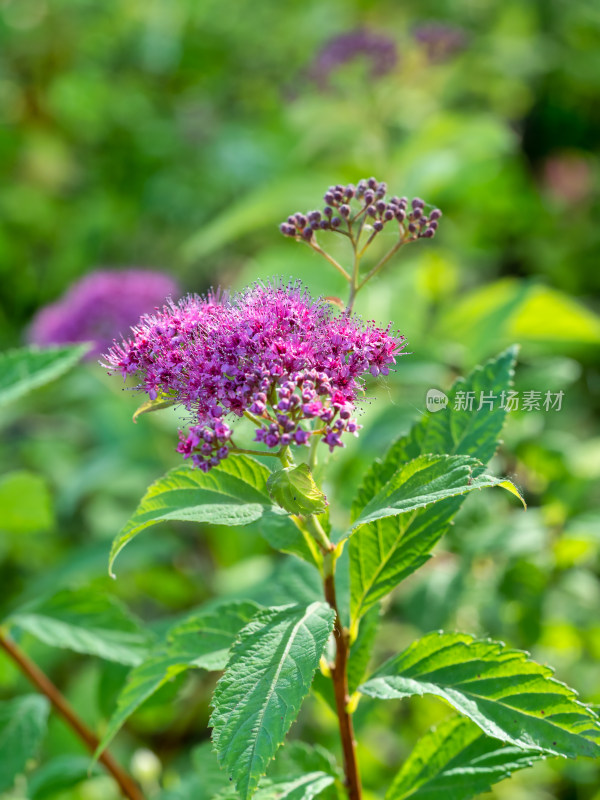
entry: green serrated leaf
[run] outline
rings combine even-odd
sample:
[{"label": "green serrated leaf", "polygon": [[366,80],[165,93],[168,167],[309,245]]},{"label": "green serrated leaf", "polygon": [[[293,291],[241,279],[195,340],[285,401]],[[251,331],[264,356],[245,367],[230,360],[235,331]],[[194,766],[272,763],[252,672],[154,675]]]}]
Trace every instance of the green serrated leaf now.
[{"label": "green serrated leaf", "polygon": [[[376,461],[365,475],[352,509],[352,518],[356,519],[368,504],[403,464],[426,453],[465,455],[477,458],[483,465],[474,467],[474,474],[479,473],[495,452],[507,412],[497,403],[490,408],[486,403],[477,411],[470,412],[454,410],[456,391],[473,392],[477,398],[481,394],[498,393],[511,387],[517,348],[513,346],[482,367],[478,367],[465,379],[459,379],[450,390],[448,406],[442,410],[424,415],[408,434],[393,445],[382,461]],[[349,544],[352,624],[356,625],[357,620],[401,581],[427,561],[431,550],[447,529],[466,496],[462,495],[444,500],[412,514],[378,520],[362,527],[351,537]]]},{"label": "green serrated leaf", "polygon": [[111,572],[116,557],[126,544],[146,528],[157,523],[171,520],[200,522],[229,525],[244,525],[255,521],[272,508],[272,502],[266,490],[266,481],[270,474],[268,469],[258,461],[245,455],[234,455],[207,473],[182,465],[173,469],[150,486],[133,516],[115,538],[110,553],[109,568]]},{"label": "green serrated leaf", "polygon": [[105,749],[128,718],[151,696],[161,687],[181,673],[193,668],[201,668],[207,670],[220,670],[225,668],[231,646],[239,632],[260,608],[252,602],[234,602],[209,610],[202,609],[193,613],[170,629],[164,641],[154,649],[147,659],[131,671],[117,701],[117,708],[109,722],[104,736],[96,752],[95,757]]},{"label": "green serrated leaf", "polygon": [[469,456],[459,455],[439,455],[431,454],[420,456],[400,467],[393,476],[367,504],[352,524],[350,531],[354,530],[361,525],[387,517],[417,511],[437,502],[478,489],[497,486],[507,489],[513,494],[522,499],[516,487],[508,480],[481,474],[481,462]]},{"label": "green serrated leaf", "polygon": [[[287,780],[273,781],[265,778],[261,780],[258,788],[254,794],[255,800],[311,800],[334,782],[334,777],[322,772],[313,772]],[[232,786],[216,794],[213,800],[236,800],[239,796]]]},{"label": "green serrated leaf", "polygon": [[8,624],[27,631],[46,644],[100,657],[107,660],[129,665],[137,665],[143,660],[152,644],[152,639],[117,599],[105,594],[96,594],[87,590],[64,590],[50,598],[39,600],[13,613],[7,620]]},{"label": "green serrated leaf", "polygon": [[44,349],[32,347],[13,350],[0,354],[0,406],[14,401],[35,389],[58,378],[76,364],[90,348],[89,344],[55,347]]},{"label": "green serrated leaf", "polygon": [[468,800],[490,790],[493,784],[511,776],[513,772],[530,766],[537,760],[545,758],[543,753],[507,745],[483,734],[479,728],[466,717],[451,717],[432,729],[421,738],[393,781],[386,794],[385,800],[438,800],[444,796],[453,800]]},{"label": "green serrated leaf", "polygon": [[247,800],[255,791],[261,778],[296,717],[303,700],[308,693],[315,672],[333,626],[334,612],[326,603],[315,602],[307,607],[294,605],[261,610],[242,631],[232,651],[226,671],[217,685],[213,699],[213,712],[210,723],[213,728],[213,740],[221,766],[234,778],[242,800]]},{"label": "green serrated leaf", "polygon": [[45,733],[50,706],[48,700],[40,695],[26,695],[0,704],[0,792],[9,789],[13,784],[15,777],[24,770],[28,760],[35,756]]},{"label": "green serrated leaf", "polygon": [[177,399],[175,399],[167,395],[159,395],[155,400],[148,400],[143,403],[137,408],[132,417],[134,423],[137,423],[138,418],[142,415],[148,413],[172,407],[178,403]]},{"label": "green serrated leaf", "polygon": [[272,473],[267,480],[267,488],[272,499],[285,510],[295,515],[310,515],[324,513],[328,504],[325,494],[319,490],[312,476],[309,466],[305,464],[301,464],[295,467],[288,467]]},{"label": "green serrated leaf", "polygon": [[440,697],[476,724],[486,734],[526,750],[539,750],[556,755],[599,757],[600,726],[597,715],[577,700],[574,691],[553,678],[551,669],[530,660],[525,652],[508,649],[503,643],[477,639],[466,634],[432,633],[417,641],[401,654],[387,662],[360,688],[361,692],[372,697],[387,699],[429,694]]}]

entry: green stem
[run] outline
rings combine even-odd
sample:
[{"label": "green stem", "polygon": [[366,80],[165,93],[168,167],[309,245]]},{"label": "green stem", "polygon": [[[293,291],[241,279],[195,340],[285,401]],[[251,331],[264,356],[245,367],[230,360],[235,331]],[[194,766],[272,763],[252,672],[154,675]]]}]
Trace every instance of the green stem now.
[{"label": "green stem", "polygon": [[373,277],[379,272],[379,271],[400,248],[402,246],[408,242],[401,238],[388,252],[370,271],[361,282],[357,288],[357,292]]},{"label": "green stem", "polygon": [[321,255],[339,271],[347,281],[351,280],[350,276],[346,270],[332,257],[317,244],[313,239],[306,243],[314,250]]}]

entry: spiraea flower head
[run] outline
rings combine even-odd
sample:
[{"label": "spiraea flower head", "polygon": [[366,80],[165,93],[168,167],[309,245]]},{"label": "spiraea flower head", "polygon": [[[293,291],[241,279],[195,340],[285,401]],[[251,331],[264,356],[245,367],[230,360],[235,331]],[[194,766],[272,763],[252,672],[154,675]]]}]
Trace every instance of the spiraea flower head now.
[{"label": "spiraea flower head", "polygon": [[28,332],[28,341],[41,346],[91,341],[95,346],[87,357],[97,357],[108,348],[115,337],[128,330],[145,310],[163,304],[168,296],[176,296],[180,293],[176,282],[167,275],[149,270],[131,269],[127,270],[99,270],[89,273],[71,286],[63,297],[39,311],[33,321]]},{"label": "spiraea flower head", "polygon": [[356,407],[363,389],[363,375],[387,375],[405,346],[403,336],[347,313],[336,314],[326,300],[314,300],[300,283],[257,284],[234,296],[213,293],[203,298],[195,295],[168,305],[156,314],[143,316],[129,339],[113,345],[104,357],[108,370],[140,376],[138,388],[153,398],[165,396],[186,408],[193,418],[189,430],[180,433],[179,452],[206,472],[237,449],[233,440],[232,421],[247,415],[256,426],[255,440],[269,449],[305,445],[316,435],[332,452],[348,434],[357,434],[360,427],[355,418]]}]

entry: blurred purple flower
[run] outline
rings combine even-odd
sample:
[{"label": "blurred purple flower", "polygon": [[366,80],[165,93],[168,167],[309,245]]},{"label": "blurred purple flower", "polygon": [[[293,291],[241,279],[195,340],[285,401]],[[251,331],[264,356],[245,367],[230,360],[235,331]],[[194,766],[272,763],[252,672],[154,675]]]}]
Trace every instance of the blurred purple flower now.
[{"label": "blurred purple flower", "polygon": [[468,41],[466,33],[462,28],[439,21],[430,20],[417,25],[413,30],[414,39],[425,48],[429,60],[433,62],[444,60],[465,47]]},{"label": "blurred purple flower", "polygon": [[323,88],[327,86],[331,73],[343,65],[360,57],[365,57],[370,63],[370,74],[373,79],[389,73],[396,66],[398,59],[396,44],[390,37],[365,29],[358,29],[334,37],[328,40],[316,56],[309,69],[310,76]]},{"label": "blurred purple flower", "polygon": [[42,346],[89,341],[94,342],[94,348],[86,357],[94,358],[102,354],[112,343],[115,337],[126,331],[139,319],[140,315],[164,304],[166,297],[179,295],[179,288],[172,278],[162,273],[139,269],[117,271],[99,270],[85,276],[73,284],[62,297],[55,302],[40,309],[34,318],[28,331],[28,339],[31,343]]}]

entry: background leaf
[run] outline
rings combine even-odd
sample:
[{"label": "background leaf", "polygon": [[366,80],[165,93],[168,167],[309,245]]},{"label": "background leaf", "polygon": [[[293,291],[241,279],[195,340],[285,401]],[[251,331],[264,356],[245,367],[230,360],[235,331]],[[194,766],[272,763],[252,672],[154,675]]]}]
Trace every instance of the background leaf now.
[{"label": "background leaf", "polygon": [[239,639],[232,651],[228,667],[217,685],[213,700],[214,710],[211,719],[214,743],[220,763],[234,778],[241,797],[245,800],[253,794],[269,762],[273,757],[298,713],[301,704],[308,691],[333,626],[334,612],[326,603],[313,603],[307,607],[297,606],[278,607],[261,611],[242,631]]},{"label": "background leaf", "polygon": [[540,753],[507,745],[496,739],[484,735],[478,727],[465,717],[451,717],[429,731],[419,740],[386,793],[386,800],[436,800],[445,797],[455,800],[468,800],[490,790],[493,784],[511,776],[514,771],[531,766],[535,761],[546,757]]},{"label": "background leaf", "polygon": [[128,612],[118,600],[109,595],[88,590],[65,590],[51,597],[37,601],[13,613],[6,622],[27,631],[45,644],[95,656],[124,664],[135,665],[141,663],[152,643],[152,638]]},{"label": "background leaf", "polygon": [[151,696],[163,685],[178,675],[192,668],[201,668],[207,670],[220,670],[225,668],[229,654],[229,650],[238,633],[258,610],[258,606],[250,602],[232,602],[211,610],[201,609],[193,613],[170,629],[165,638],[140,665],[131,671],[117,701],[117,708],[110,720],[97,752],[104,750],[128,718]]},{"label": "background leaf", "polygon": [[0,476],[0,506],[2,513],[0,520],[0,530],[15,534],[24,534],[47,530],[53,526],[54,518],[50,494],[46,480],[41,476],[31,472],[20,470]]},{"label": "background leaf", "polygon": [[66,372],[77,363],[88,350],[90,346],[86,345],[65,346],[40,349],[33,347],[13,350],[0,354],[0,406],[16,400],[36,388],[54,380]]},{"label": "background leaf", "polygon": [[575,692],[553,678],[551,670],[528,659],[525,652],[508,649],[502,643],[476,639],[466,634],[432,633],[417,641],[401,654],[387,662],[360,687],[360,691],[372,697],[387,699],[429,694],[440,697],[474,722],[487,734],[527,750],[536,749],[556,755],[599,757],[600,726],[597,716],[577,700]]},{"label": "background leaf", "polygon": [[35,756],[45,733],[50,706],[48,700],[40,695],[27,695],[0,703],[0,791],[9,789],[12,785],[16,776],[23,771],[28,760]]}]

